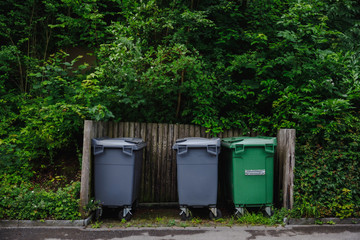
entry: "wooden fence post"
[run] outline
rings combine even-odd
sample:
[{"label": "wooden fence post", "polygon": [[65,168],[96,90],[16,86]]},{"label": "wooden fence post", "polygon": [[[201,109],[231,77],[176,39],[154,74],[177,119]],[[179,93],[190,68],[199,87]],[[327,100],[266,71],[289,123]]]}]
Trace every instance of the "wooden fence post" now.
[{"label": "wooden fence post", "polygon": [[80,201],[80,212],[83,218],[86,217],[86,212],[85,214],[84,208],[88,203],[90,198],[91,190],[91,139],[92,139],[94,135],[93,126],[94,126],[94,122],[90,120],[85,120],[84,125],[83,148],[82,164],[81,177]]},{"label": "wooden fence post", "polygon": [[278,180],[277,180],[279,195],[282,189],[282,207],[289,209],[293,209],[293,194],[294,178],[295,156],[295,149],[296,129],[279,129],[277,137],[278,144],[277,151],[277,162],[274,166],[278,168]]}]

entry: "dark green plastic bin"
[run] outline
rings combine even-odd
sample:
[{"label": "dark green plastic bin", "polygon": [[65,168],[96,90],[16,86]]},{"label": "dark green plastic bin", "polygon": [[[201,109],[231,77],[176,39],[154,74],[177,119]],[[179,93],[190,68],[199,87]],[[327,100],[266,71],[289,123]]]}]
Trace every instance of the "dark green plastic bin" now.
[{"label": "dark green plastic bin", "polygon": [[231,138],[226,138],[222,139],[222,152],[220,156],[220,161],[224,161],[223,166],[225,166],[224,172],[225,184],[228,188],[228,192],[230,192],[230,196],[237,210],[236,215],[243,215],[245,207],[265,207],[266,212],[271,216],[271,207],[273,203],[274,166],[274,158],[277,142],[275,137],[235,137]]}]

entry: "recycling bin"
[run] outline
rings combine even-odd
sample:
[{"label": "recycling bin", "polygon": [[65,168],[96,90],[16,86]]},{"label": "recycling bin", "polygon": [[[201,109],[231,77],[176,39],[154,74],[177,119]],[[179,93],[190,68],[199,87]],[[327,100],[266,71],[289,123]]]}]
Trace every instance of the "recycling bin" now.
[{"label": "recycling bin", "polygon": [[177,178],[179,203],[181,211],[180,213],[182,220],[186,220],[191,219],[192,214],[188,207],[193,207],[197,208],[202,207],[210,207],[210,219],[216,219],[221,217],[221,211],[216,207],[217,201],[218,179],[218,156],[220,152],[220,138],[214,138],[210,139],[204,138],[191,138],[178,139],[172,148],[177,151]]},{"label": "recycling bin", "polygon": [[266,212],[270,217],[273,203],[274,166],[274,156],[277,142],[275,137],[262,137],[242,137],[224,138],[221,143],[222,151],[220,158],[225,167],[223,176],[225,179],[225,184],[228,188],[228,192],[236,209],[235,215],[240,216],[244,214],[244,209],[247,207],[265,207]]},{"label": "recycling bin", "polygon": [[[119,211],[119,218],[129,220],[132,215],[131,211],[134,203],[137,199],[140,188],[142,162],[143,154],[143,148],[146,147],[146,143],[140,138],[98,138],[96,139],[92,139],[92,144],[94,159],[94,184],[95,200],[100,202],[101,206],[112,207],[122,207],[122,211]],[[98,208],[95,213],[98,219],[102,214],[102,208]]]}]

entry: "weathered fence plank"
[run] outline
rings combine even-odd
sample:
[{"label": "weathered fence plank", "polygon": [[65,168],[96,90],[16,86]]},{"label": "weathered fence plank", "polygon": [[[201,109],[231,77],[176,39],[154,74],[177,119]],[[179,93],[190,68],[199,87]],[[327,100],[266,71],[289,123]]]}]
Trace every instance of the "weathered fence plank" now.
[{"label": "weathered fence plank", "polygon": [[135,126],[134,122],[130,122],[129,125],[129,129],[128,136],[133,138],[134,136],[135,138]]},{"label": "weathered fence plank", "polygon": [[[81,207],[84,207],[89,201],[91,194],[91,139],[105,136],[114,137],[140,137],[147,143],[147,147],[144,149],[141,187],[139,202],[177,202],[178,198],[177,193],[177,179],[176,152],[171,149],[177,139],[188,137],[211,137],[204,127],[191,125],[173,124],[144,123],[128,122],[105,122],[85,121],[84,128],[84,138],[80,202]],[[275,178],[274,186],[275,190],[275,199],[282,199],[281,205],[288,208],[292,208],[293,204],[293,172],[295,161],[295,130],[291,129],[281,129],[278,133],[278,141],[277,156],[275,160],[274,172]],[[233,137],[242,136],[242,132],[237,129],[229,129],[218,135],[220,137]],[[255,137],[256,133],[252,132],[248,134]],[[82,214],[84,213],[81,208]]]},{"label": "weathered fence plank", "polygon": [[[171,194],[171,200],[174,201],[178,201],[177,188],[177,172],[176,153],[173,149],[171,152],[171,174],[170,172],[171,178],[171,190],[170,188]],[[179,135],[179,126],[180,125],[176,124],[171,126],[173,126],[173,132],[171,146],[172,147],[175,143],[178,138],[180,138]]]},{"label": "weathered fence plank", "polygon": [[275,189],[279,192],[275,195],[278,199],[282,198],[282,206],[288,209],[293,209],[293,194],[294,178],[295,156],[295,143],[296,133],[294,129],[279,129],[277,137],[278,144],[277,151],[277,156],[275,164],[275,171],[278,177],[276,181],[277,188]]},{"label": "weathered fence plank", "polygon": [[92,170],[91,167],[91,140],[94,136],[94,122],[92,121],[85,121],[84,125],[83,148],[82,162],[81,179],[80,202],[80,211],[82,215],[82,217],[86,217],[85,214],[84,208],[88,203],[90,199],[91,193],[91,174]]}]

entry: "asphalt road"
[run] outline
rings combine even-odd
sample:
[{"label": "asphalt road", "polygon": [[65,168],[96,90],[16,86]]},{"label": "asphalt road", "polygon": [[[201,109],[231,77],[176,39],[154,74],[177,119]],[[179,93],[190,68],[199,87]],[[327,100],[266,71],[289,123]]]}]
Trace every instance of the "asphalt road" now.
[{"label": "asphalt road", "polygon": [[30,240],[34,239],[39,240],[64,240],[70,239],[89,240],[93,239],[100,240],[115,240],[119,239],[134,240],[142,239],[165,240],[185,240],[189,239],[204,240],[233,239],[259,240],[270,239],[283,240],[281,239],[304,240],[324,239],[345,240],[360,240],[360,227],[357,223],[356,225],[325,225],[270,227],[258,226],[226,227],[208,228],[210,227],[192,228],[170,228],[102,228],[96,229],[77,227],[14,227],[10,228],[6,227],[0,228],[0,240],[19,240],[23,239]]}]

